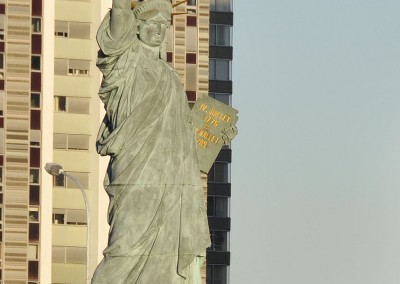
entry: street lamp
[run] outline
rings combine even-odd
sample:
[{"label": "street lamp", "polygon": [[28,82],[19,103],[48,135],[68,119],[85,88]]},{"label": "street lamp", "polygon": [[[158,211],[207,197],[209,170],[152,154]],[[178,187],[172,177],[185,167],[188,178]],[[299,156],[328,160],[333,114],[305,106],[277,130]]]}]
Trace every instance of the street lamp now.
[{"label": "street lamp", "polygon": [[90,228],[90,209],[87,196],[85,191],[84,190],[82,185],[78,179],[72,175],[63,170],[62,166],[58,164],[54,163],[46,163],[45,168],[45,169],[49,174],[53,176],[64,175],[72,180],[77,184],[80,189],[83,196],[84,201],[86,209],[87,225],[86,246],[87,251],[86,254],[86,263],[87,261],[86,268],[86,284],[90,284],[89,267],[90,245],[90,240],[89,236]]}]

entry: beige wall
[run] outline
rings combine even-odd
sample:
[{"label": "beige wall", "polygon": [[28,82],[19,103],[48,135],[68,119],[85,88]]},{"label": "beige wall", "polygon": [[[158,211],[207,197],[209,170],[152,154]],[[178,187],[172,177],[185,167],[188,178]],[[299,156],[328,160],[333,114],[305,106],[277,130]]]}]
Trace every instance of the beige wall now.
[{"label": "beige wall", "polygon": [[[53,134],[53,115],[54,65],[54,1],[47,1],[44,5],[43,25],[43,78],[47,78],[43,80],[42,103],[42,117],[43,121],[42,136],[42,166],[53,160]],[[48,268],[51,267],[52,223],[52,197],[53,193],[52,186],[52,177],[43,170],[42,174],[41,221],[40,258],[39,277],[40,283],[51,283],[51,270]]]},{"label": "beige wall", "polygon": [[[98,97],[97,93],[101,80],[101,76],[95,64],[98,48],[95,38],[98,27],[105,14],[111,6],[112,0],[83,2],[73,1],[64,1],[58,0],[55,7],[55,19],[60,21],[91,22],[91,34],[90,39],[79,39],[55,37],[55,58],[61,58],[90,60],[90,77],[55,76],[54,84],[55,96],[85,97],[90,99],[90,115],[61,112],[54,112],[54,132],[58,133],[90,135],[89,150],[85,151],[63,150],[54,150],[54,161],[62,164],[65,170],[73,172],[85,172],[90,173],[90,187],[86,191],[91,209],[91,222],[90,239],[91,243],[90,262],[90,273],[91,275],[102,257],[102,253],[107,243],[108,227],[106,215],[108,204],[108,198],[102,186],[104,174],[106,170],[108,158],[101,157],[96,153],[95,144],[98,129],[104,115],[104,108]],[[70,225],[53,225],[53,245],[60,246],[85,247],[86,228]],[[53,282],[64,283],[83,283],[84,279],[81,274],[86,274],[84,265],[53,263]],[[84,209],[84,205],[81,193],[78,189],[54,188],[53,204],[55,208]]]}]

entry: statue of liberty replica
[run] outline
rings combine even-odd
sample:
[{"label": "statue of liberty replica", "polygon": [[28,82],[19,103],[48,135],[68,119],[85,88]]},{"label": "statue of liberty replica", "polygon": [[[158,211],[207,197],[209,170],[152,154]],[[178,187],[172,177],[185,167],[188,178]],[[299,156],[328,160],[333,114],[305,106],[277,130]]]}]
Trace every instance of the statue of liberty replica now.
[{"label": "statue of liberty replica", "polygon": [[110,227],[108,245],[104,252],[104,257],[94,273],[92,284],[200,284],[200,270],[210,239],[207,218],[193,128],[190,122],[190,110],[186,96],[177,73],[165,60],[165,38],[166,30],[171,21],[172,5],[170,0],[150,0],[144,1],[114,0],[112,8],[105,17],[98,31],[97,40],[100,47],[97,64],[103,75],[99,95],[105,106],[106,114],[97,137],[97,150],[100,155],[109,155],[110,159],[104,183],[110,202],[108,212],[108,220]]}]

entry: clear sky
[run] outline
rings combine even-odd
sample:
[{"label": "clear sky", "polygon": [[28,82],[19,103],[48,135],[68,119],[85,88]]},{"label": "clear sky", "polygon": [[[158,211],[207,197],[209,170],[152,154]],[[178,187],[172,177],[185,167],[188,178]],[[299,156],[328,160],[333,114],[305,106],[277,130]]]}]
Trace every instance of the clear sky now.
[{"label": "clear sky", "polygon": [[233,75],[234,86],[233,103],[239,110],[239,135],[233,145],[231,217],[232,221],[231,244],[231,284],[400,284],[400,0],[234,0],[234,52]]}]

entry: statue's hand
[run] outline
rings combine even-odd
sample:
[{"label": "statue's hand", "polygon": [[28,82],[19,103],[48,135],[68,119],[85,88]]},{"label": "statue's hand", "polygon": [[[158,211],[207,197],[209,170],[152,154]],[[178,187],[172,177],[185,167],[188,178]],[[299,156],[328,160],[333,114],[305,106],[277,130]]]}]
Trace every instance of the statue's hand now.
[{"label": "statue's hand", "polygon": [[229,145],[230,141],[238,134],[238,130],[236,126],[231,124],[230,123],[230,127],[226,128],[225,128],[221,131],[222,135],[222,139],[223,139],[225,145]]},{"label": "statue's hand", "polygon": [[132,2],[135,2],[131,0],[113,0],[112,7],[114,9],[130,10],[132,5]]},{"label": "statue's hand", "polygon": [[112,9],[110,16],[111,18],[111,22],[110,26],[111,34],[112,38],[116,41],[120,40],[124,34],[129,23],[134,15],[131,10],[132,0],[113,0]]}]

